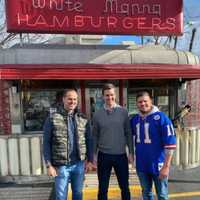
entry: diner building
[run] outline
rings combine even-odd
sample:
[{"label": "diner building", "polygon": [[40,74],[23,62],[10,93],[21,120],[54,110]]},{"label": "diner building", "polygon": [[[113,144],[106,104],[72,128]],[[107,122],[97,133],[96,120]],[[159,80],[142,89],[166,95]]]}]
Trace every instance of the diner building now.
[{"label": "diner building", "polygon": [[45,173],[45,169],[42,157],[42,127],[45,119],[51,109],[60,101],[60,97],[63,89],[74,87],[78,89],[79,99],[79,108],[91,119],[94,112],[100,108],[103,104],[101,90],[104,83],[109,82],[114,83],[117,89],[117,100],[119,104],[127,108],[131,116],[137,112],[135,99],[137,91],[145,89],[152,93],[154,104],[156,105],[172,119],[173,119],[182,107],[187,104],[192,105],[192,110],[190,114],[182,120],[182,129],[177,131],[177,152],[173,162],[176,166],[184,168],[197,166],[200,165],[200,83],[200,62],[198,57],[189,52],[179,51],[164,46],[148,44],[144,46],[130,45],[56,45],[29,44],[21,46],[17,45],[9,49],[0,49],[0,56],[0,155],[0,175],[4,176],[11,175],[39,175]]}]

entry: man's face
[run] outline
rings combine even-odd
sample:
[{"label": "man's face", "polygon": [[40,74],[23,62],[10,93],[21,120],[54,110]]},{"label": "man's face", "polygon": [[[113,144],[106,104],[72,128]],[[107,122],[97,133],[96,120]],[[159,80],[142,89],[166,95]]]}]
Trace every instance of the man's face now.
[{"label": "man's face", "polygon": [[109,89],[104,91],[104,95],[103,95],[106,106],[107,106],[111,107],[115,105],[116,100],[115,89],[113,88],[111,89]]},{"label": "man's face", "polygon": [[152,102],[151,98],[147,95],[143,96],[142,96],[137,99],[137,106],[140,112],[144,114],[145,114],[149,113],[152,109]]},{"label": "man's face", "polygon": [[63,98],[64,108],[70,112],[71,111],[75,111],[73,110],[77,107],[78,101],[78,96],[76,92],[74,91],[68,91]]}]

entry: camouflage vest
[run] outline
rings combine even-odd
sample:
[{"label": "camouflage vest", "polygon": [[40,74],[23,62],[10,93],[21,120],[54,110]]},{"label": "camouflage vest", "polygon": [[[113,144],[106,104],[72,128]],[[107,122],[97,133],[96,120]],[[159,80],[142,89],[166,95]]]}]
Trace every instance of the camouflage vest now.
[{"label": "camouflage vest", "polygon": [[[52,142],[52,164],[56,166],[56,165],[60,165],[67,164],[70,162],[69,153],[69,143],[67,123],[67,113],[63,108],[61,111],[57,112],[51,114],[51,120],[53,125]],[[81,160],[85,160],[86,150],[86,144],[85,137],[86,125],[88,121],[83,114],[77,112],[74,116],[75,120],[75,132],[77,141],[76,142],[78,146],[77,148],[78,152],[78,155]]]}]

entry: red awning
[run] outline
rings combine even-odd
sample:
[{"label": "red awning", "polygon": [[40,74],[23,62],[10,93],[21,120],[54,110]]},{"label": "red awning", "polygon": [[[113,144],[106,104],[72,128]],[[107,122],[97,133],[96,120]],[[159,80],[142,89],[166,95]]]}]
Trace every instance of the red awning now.
[{"label": "red awning", "polygon": [[109,79],[174,79],[178,78],[189,79],[196,79],[200,78],[200,65],[173,64],[21,64],[8,64],[6,65],[0,65],[0,79],[5,80],[25,80],[30,79],[39,80],[52,79],[56,80],[60,79],[77,80],[86,80]]}]

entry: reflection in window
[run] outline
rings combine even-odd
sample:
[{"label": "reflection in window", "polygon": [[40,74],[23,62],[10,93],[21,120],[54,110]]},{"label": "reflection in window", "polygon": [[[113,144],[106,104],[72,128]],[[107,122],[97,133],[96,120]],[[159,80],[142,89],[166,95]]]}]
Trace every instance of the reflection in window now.
[{"label": "reflection in window", "polygon": [[42,91],[28,91],[23,93],[23,99],[24,119],[24,127],[25,131],[42,131],[42,128],[46,117],[47,117],[49,110],[50,106],[56,103],[56,91],[44,91],[40,90]]},{"label": "reflection in window", "polygon": [[160,111],[164,112],[165,114],[169,116],[169,97],[167,96],[158,96],[157,99],[157,105]]},{"label": "reflection in window", "polygon": [[91,88],[90,91],[90,108],[91,118],[92,118],[95,111],[99,110],[103,106],[104,102],[102,95],[102,89],[100,88]]}]

